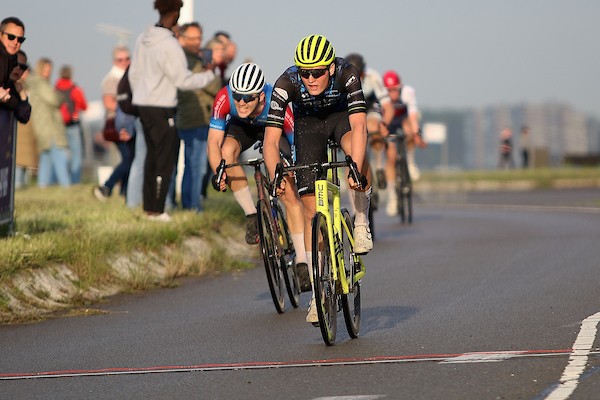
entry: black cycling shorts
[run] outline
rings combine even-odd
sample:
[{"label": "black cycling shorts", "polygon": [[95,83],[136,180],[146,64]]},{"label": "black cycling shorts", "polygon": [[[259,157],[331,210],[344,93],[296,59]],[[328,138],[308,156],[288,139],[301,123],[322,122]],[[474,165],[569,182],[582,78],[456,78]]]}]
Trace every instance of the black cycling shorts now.
[{"label": "black cycling shorts", "polygon": [[[226,136],[231,137],[237,140],[241,148],[241,153],[253,146],[258,141],[263,141],[264,137],[265,127],[250,124],[242,122],[236,119],[231,119],[226,126]],[[280,149],[280,152],[284,158],[291,160],[292,156],[292,152],[290,144],[284,134],[282,134],[279,145]]]},{"label": "black cycling shorts", "polygon": [[[318,162],[327,162],[327,143],[330,138],[334,140],[340,147],[342,137],[351,130],[347,110],[334,112],[323,116],[301,116],[295,117],[294,128],[294,139],[296,156],[295,165],[303,165]],[[314,182],[316,177],[312,171],[304,170],[296,171],[296,182],[300,196],[314,193]]]}]

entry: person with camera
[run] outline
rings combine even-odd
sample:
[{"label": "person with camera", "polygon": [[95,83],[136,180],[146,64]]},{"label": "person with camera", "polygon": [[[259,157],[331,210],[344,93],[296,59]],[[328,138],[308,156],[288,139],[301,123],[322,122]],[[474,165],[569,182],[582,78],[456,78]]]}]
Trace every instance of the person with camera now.
[{"label": "person with camera", "polygon": [[[202,181],[207,171],[207,139],[212,106],[215,96],[222,86],[221,79],[216,76],[209,84],[200,89],[194,90],[177,90],[178,102],[176,116],[176,126],[179,137],[184,143],[184,168],[181,191],[181,204],[183,209],[190,209],[199,212],[203,210],[201,191]],[[221,60],[213,60],[213,53],[207,49],[201,49],[203,30],[198,22],[192,22],[181,25],[178,31],[178,40],[185,53],[188,69],[193,73],[205,71],[207,66]]]}]

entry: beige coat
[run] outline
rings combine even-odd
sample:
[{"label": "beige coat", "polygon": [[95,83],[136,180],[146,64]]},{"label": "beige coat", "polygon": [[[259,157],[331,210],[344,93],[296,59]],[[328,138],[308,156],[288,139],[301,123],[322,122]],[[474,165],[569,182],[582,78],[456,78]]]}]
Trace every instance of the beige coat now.
[{"label": "beige coat", "polygon": [[52,86],[50,82],[34,74],[27,80],[30,98],[30,102],[32,107],[31,120],[37,143],[38,149],[40,153],[49,149],[53,143],[60,147],[68,148],[68,140],[65,127],[60,110],[60,106],[62,99],[58,91]]}]

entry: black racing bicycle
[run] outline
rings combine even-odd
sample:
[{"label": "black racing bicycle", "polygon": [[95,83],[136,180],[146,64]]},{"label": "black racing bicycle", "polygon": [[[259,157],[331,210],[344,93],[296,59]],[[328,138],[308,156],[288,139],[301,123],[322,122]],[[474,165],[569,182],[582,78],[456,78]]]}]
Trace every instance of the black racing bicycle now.
[{"label": "black racing bicycle", "polygon": [[411,224],[413,219],[412,199],[413,195],[412,184],[407,160],[406,137],[404,133],[400,130],[398,130],[394,133],[390,133],[384,140],[396,142],[397,154],[395,163],[396,173],[396,179],[395,186],[398,202],[398,215],[400,216],[401,222]]},{"label": "black racing bicycle", "polygon": [[[237,166],[250,166],[254,168],[254,177],[256,184],[258,197],[257,212],[261,253],[264,264],[270,292],[273,302],[278,313],[283,313],[285,309],[285,285],[291,305],[296,309],[299,305],[299,300],[301,289],[295,266],[295,252],[288,227],[286,217],[278,198],[270,195],[268,178],[263,170],[264,159],[260,157],[237,163],[227,164],[222,160],[216,172],[218,184],[221,180],[225,169]],[[262,154],[262,143],[258,147]]]}]

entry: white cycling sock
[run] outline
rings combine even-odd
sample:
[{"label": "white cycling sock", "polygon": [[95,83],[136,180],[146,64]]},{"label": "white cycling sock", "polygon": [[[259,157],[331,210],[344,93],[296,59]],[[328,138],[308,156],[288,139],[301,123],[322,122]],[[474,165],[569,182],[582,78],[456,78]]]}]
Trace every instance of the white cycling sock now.
[{"label": "white cycling sock", "polygon": [[243,210],[246,216],[257,213],[256,205],[255,204],[248,185],[243,188],[233,192],[234,197]]},{"label": "white cycling sock", "polygon": [[397,197],[396,192],[395,182],[391,181],[390,180],[387,184],[387,188],[386,189],[388,197],[388,199]]},{"label": "white cycling sock", "polygon": [[308,251],[306,252],[307,262],[308,268],[311,285],[312,298],[314,299],[315,297],[315,292],[313,278],[313,268],[312,251]]},{"label": "white cycling sock", "polygon": [[356,191],[352,191],[353,192],[354,207],[356,211],[354,224],[355,226],[362,225],[369,226],[368,213],[370,202],[372,188],[369,188],[366,192]]},{"label": "white cycling sock", "polygon": [[306,258],[306,254],[304,242],[304,233],[291,233],[291,237],[294,247],[296,254],[296,264],[301,263],[305,263],[307,262]]}]

